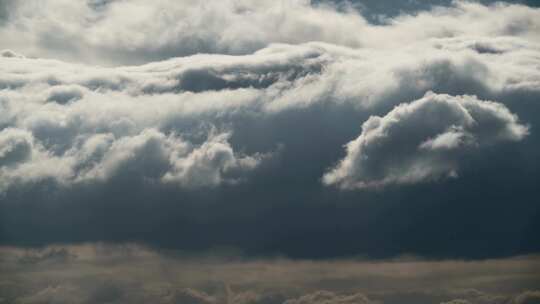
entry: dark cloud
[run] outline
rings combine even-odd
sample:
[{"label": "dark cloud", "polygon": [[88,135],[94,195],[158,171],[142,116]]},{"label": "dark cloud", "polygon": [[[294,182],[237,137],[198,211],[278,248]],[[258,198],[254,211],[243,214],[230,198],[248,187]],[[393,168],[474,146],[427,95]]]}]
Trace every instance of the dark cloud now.
[{"label": "dark cloud", "polygon": [[[387,18],[394,17],[401,14],[406,14],[417,13],[426,10],[432,9],[438,6],[448,6],[452,4],[452,0],[441,0],[419,1],[401,1],[397,3],[395,1],[375,0],[312,0],[312,4],[326,4],[330,3],[339,7],[348,7],[351,5],[362,13],[362,15],[372,22],[379,23]],[[540,6],[539,2],[535,0],[506,0],[501,1],[495,0],[477,0],[473,1],[487,5],[497,3],[503,3],[520,4],[537,7]]]},{"label": "dark cloud", "polygon": [[304,295],[296,299],[290,299],[284,302],[286,304],[320,304],[324,303],[331,304],[367,304],[372,303],[367,297],[362,294],[344,295],[336,295],[335,293],[327,291],[318,291],[311,294]]},{"label": "dark cloud", "polygon": [[512,299],[511,303],[520,304],[531,304],[540,303],[540,291],[527,291],[517,296],[513,299]]},{"label": "dark cloud", "polygon": [[[536,201],[539,173],[538,152],[539,83],[538,8],[504,4],[488,6],[470,2],[456,2],[450,6],[386,19],[375,25],[350,8],[312,5],[305,1],[281,2],[227,1],[200,4],[164,0],[152,6],[146,1],[26,1],[10,12],[9,22],[0,28],[0,36],[7,49],[0,58],[0,244],[26,246],[93,241],[136,241],[158,247],[196,252],[226,247],[253,256],[283,255],[295,258],[324,258],[361,255],[382,258],[411,253],[434,258],[487,258],[539,252],[539,208]],[[386,140],[367,145],[373,152],[347,153],[343,147],[372,131]],[[72,285],[62,284],[42,287],[32,295],[50,301],[60,294],[78,293]],[[354,186],[391,177],[393,186],[379,191]],[[205,294],[171,289],[166,298],[206,299]],[[280,300],[317,298],[323,285]],[[98,288],[103,303],[124,297],[126,293]],[[341,302],[365,291],[352,290],[327,296]],[[472,302],[471,296],[442,297],[439,302],[462,299]],[[350,170],[339,170],[344,159],[356,165]],[[428,167],[412,181],[407,179],[421,166]],[[346,173],[329,180],[331,167]],[[323,184],[350,185],[350,192]],[[458,172],[458,178],[440,178]],[[244,294],[246,301],[259,296]],[[215,293],[203,290],[211,298]]]},{"label": "dark cloud", "polygon": [[0,2],[0,26],[6,23],[7,23],[9,16],[11,11],[15,9],[15,5],[17,2],[13,0],[3,0],[1,1]]}]

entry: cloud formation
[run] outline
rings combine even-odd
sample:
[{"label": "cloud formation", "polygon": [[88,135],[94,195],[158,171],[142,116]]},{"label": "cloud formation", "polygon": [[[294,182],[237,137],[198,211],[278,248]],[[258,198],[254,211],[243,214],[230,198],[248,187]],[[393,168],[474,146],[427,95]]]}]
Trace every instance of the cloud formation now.
[{"label": "cloud formation", "polygon": [[[212,55],[197,55],[137,66],[113,68],[93,67],[42,59],[32,59],[21,56],[4,56],[0,85],[3,89],[0,94],[2,111],[0,121],[4,127],[30,133],[33,139],[25,141],[36,150],[32,154],[41,166],[2,170],[4,179],[21,181],[52,177],[62,182],[115,175],[89,169],[72,158],[81,158],[78,149],[93,149],[89,145],[107,141],[131,137],[136,141],[149,136],[151,128],[160,133],[165,149],[160,151],[169,161],[154,161],[154,178],[180,181],[178,167],[204,168],[209,165],[181,165],[171,158],[184,144],[172,138],[199,133],[201,125],[216,126],[228,133],[233,121],[238,125],[247,118],[256,116],[271,117],[299,109],[305,109],[327,104],[332,107],[351,105],[360,113],[378,111],[433,89],[456,94],[465,91],[491,96],[515,92],[537,90],[538,71],[526,68],[523,62],[516,62],[512,68],[523,70],[521,74],[500,72],[509,67],[502,62],[523,48],[519,41],[507,40],[508,44],[496,44],[500,51],[478,52],[477,48],[489,49],[491,41],[463,40],[439,40],[431,45],[432,58],[415,56],[416,48],[406,51],[398,59],[382,64],[388,54],[376,55],[370,51],[356,50],[319,43],[300,45],[274,45],[250,55],[236,56]],[[213,181],[193,183],[216,185],[223,179],[216,172],[252,168],[270,151],[257,151],[252,155],[239,156],[239,161],[231,150],[226,164],[219,165],[207,177]],[[453,129],[423,144],[424,151],[450,150],[468,136],[457,129],[464,127],[461,122],[444,127]],[[439,164],[435,159],[425,165],[434,164],[433,173],[419,171],[411,180],[421,180],[453,172],[454,164],[443,164],[447,169],[436,168]],[[517,140],[525,135],[524,128],[510,118],[500,117],[508,120]],[[328,173],[324,178],[326,184],[337,184],[347,173],[335,171],[335,177]],[[228,135],[215,137],[226,144]],[[38,171],[33,177],[23,170]],[[494,55],[502,66],[487,63],[495,62]],[[158,167],[176,167],[172,171]],[[130,149],[131,145],[125,143],[120,146]],[[477,136],[497,136],[483,133]],[[409,179],[394,176],[389,179]],[[403,177],[412,172],[402,172]]]},{"label": "cloud formation", "polygon": [[479,261],[425,261],[421,259],[397,259],[386,261],[376,261],[352,259],[338,259],[330,261],[317,261],[278,259],[250,259],[217,253],[192,256],[170,251],[162,252],[132,244],[86,244],[75,246],[64,246],[56,245],[37,249],[0,247],[0,299],[5,303],[89,303],[230,304],[410,304],[425,303],[464,304],[528,304],[537,303],[539,293],[533,289],[538,281],[539,258],[535,256]]},{"label": "cloud formation", "polygon": [[346,145],[347,154],[339,164],[324,175],[323,182],[328,185],[336,185],[344,189],[379,187],[391,184],[407,184],[447,177],[457,177],[461,159],[472,153],[481,153],[483,147],[502,143],[522,140],[528,133],[527,127],[519,123],[517,117],[501,104],[479,100],[472,96],[453,96],[428,93],[423,98],[408,104],[399,105],[383,117],[373,116],[363,123],[361,135]]},{"label": "cloud formation", "polygon": [[[538,252],[538,207],[533,198],[537,194],[540,103],[540,10],[526,5],[459,1],[421,11],[366,18],[351,5],[334,5],[326,1],[276,1],[232,0],[197,3],[193,1],[31,0],[27,1],[0,1],[0,104],[0,244],[27,245],[89,241],[135,241],[193,251],[229,245],[254,255],[280,254],[297,257],[321,258],[362,254],[382,258],[411,252],[436,257],[486,258]],[[321,287],[287,297],[293,300],[326,288]],[[357,289],[335,294],[337,299],[356,294]],[[452,199],[434,194],[451,190]],[[452,218],[463,219],[458,230]],[[393,184],[382,191],[368,190]],[[349,153],[342,147],[349,142]]]},{"label": "cloud formation", "polygon": [[391,48],[431,38],[453,37],[466,35],[475,36],[514,36],[536,41],[535,34],[539,27],[538,12],[524,6],[499,4],[488,7],[472,2],[457,2],[451,7],[437,7],[431,12],[421,12],[414,16],[401,16],[383,21],[384,26],[373,26],[357,11],[350,7],[342,6],[340,11],[328,1],[314,6],[307,0],[287,0],[267,3],[251,0],[229,0],[216,3],[197,3],[190,1],[161,0],[150,3],[141,0],[131,1],[80,1],[52,0],[42,1],[32,0],[21,2],[11,1],[3,2],[3,15],[10,20],[0,28],[0,38],[8,45],[32,56],[47,57],[61,57],[65,59],[90,61],[136,63],[200,53],[243,54],[250,53],[274,43],[298,44],[313,41],[319,41],[350,47]]},{"label": "cloud formation", "polygon": [[327,291],[318,291],[311,294],[304,295],[297,299],[290,299],[284,302],[284,304],[368,304],[372,303],[366,296],[362,294],[344,295],[336,295],[335,293]]},{"label": "cloud formation", "polygon": [[136,135],[117,138],[111,132],[78,137],[73,145],[60,155],[56,155],[34,139],[31,133],[23,130],[8,128],[0,132],[1,160],[1,177],[0,184],[4,189],[14,183],[36,183],[41,180],[54,179],[57,183],[66,185],[89,182],[105,182],[120,175],[133,176],[144,179],[175,183],[187,188],[212,186],[240,181],[229,175],[230,172],[240,173],[255,168],[261,160],[260,156],[238,156],[227,141],[229,135],[225,133],[210,136],[207,141],[197,146],[185,141],[174,135],[167,136],[154,129],[146,129]]}]

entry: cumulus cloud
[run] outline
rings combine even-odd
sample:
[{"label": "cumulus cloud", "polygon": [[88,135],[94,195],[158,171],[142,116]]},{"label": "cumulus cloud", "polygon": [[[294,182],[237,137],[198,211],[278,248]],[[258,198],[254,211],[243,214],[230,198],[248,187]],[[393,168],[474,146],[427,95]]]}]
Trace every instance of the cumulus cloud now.
[{"label": "cumulus cloud", "polygon": [[[323,6],[317,8],[310,6],[310,1],[298,0],[264,3],[257,1],[222,1],[218,3],[195,3],[191,1],[180,1],[161,0],[151,4],[145,1],[117,1],[91,2],[49,1],[45,3],[38,1],[28,1],[13,8],[9,15],[12,21],[0,30],[0,37],[8,39],[9,35],[18,34],[20,39],[9,38],[9,44],[26,50],[35,54],[64,54],[66,58],[84,58],[95,61],[100,59],[100,55],[107,54],[105,60],[120,60],[137,61],[170,57],[200,53],[248,53],[263,47],[272,42],[298,43],[317,40],[326,40],[340,44],[358,44],[357,38],[351,38],[348,29],[365,26],[365,20],[351,10],[348,14],[342,14],[331,8]],[[124,18],[127,11],[132,18]]]},{"label": "cumulus cloud", "polygon": [[[539,9],[515,4],[483,5],[477,2],[456,1],[445,7],[380,19],[373,25],[349,5],[339,6],[312,1],[276,1],[232,0],[198,3],[193,1],[33,0],[25,1],[0,1],[0,39],[2,44],[0,68],[0,241],[12,244],[42,244],[80,240],[137,240],[190,250],[231,244],[258,253],[296,254],[300,256],[346,255],[366,251],[379,256],[419,250],[434,252],[440,256],[494,256],[527,252],[535,248],[535,208],[529,198],[536,192],[537,163],[540,72]],[[491,191],[520,193],[521,210],[512,215],[512,229],[502,241],[487,233],[463,229],[453,243],[443,244],[433,235],[420,243],[414,233],[396,236],[392,232],[408,222],[419,225],[415,231],[423,231],[428,222],[416,221],[416,214],[391,210],[400,217],[395,225],[387,225],[381,210],[394,205],[395,190],[410,194],[420,205],[434,192],[416,193],[416,187],[395,187],[380,195],[366,191],[342,193],[321,186],[320,180],[344,189],[439,180],[461,173],[459,182],[441,184],[453,188],[468,207],[471,183],[493,197],[489,203],[507,206],[508,197]],[[348,213],[340,207],[328,213],[329,204],[352,206],[356,201],[370,202]],[[503,207],[493,209],[497,216],[486,218],[488,228],[507,216]],[[321,251],[309,249],[323,239],[331,244]],[[353,140],[344,161],[342,145]],[[464,215],[472,226],[478,213]],[[445,224],[445,233],[455,232],[453,225]],[[474,201],[480,211],[488,202]],[[340,230],[339,238],[325,232]],[[297,213],[308,218],[298,224]],[[373,237],[360,231],[379,231]],[[382,132],[377,139],[362,139]],[[147,202],[160,201],[159,209]],[[492,181],[509,187],[492,187]],[[512,162],[500,162],[511,154]],[[438,93],[423,98],[428,90]],[[432,110],[440,120],[430,119]],[[363,121],[366,128],[358,138]]]},{"label": "cumulus cloud", "polygon": [[539,29],[538,10],[518,5],[497,4],[488,7],[472,2],[456,2],[450,7],[438,7],[432,12],[383,20],[383,26],[372,26],[358,11],[346,6],[339,10],[327,3],[315,5],[306,0],[289,0],[265,3],[252,0],[229,0],[216,3],[200,3],[189,1],[160,0],[150,3],[146,1],[64,1],[55,0],[41,1],[33,0],[15,4],[8,0],[4,14],[10,19],[0,29],[0,38],[9,45],[33,56],[48,57],[52,55],[73,60],[132,63],[200,53],[245,54],[265,47],[272,43],[283,43],[296,44],[313,41],[319,41],[352,47],[370,47],[385,48],[399,46],[430,38],[457,37],[465,34],[475,36],[517,36],[529,40],[538,40],[535,31]]},{"label": "cumulus cloud", "polygon": [[32,156],[33,142],[32,134],[28,132],[21,130],[8,128],[0,131],[0,166],[5,167],[11,166],[19,162],[26,160]]},{"label": "cumulus cloud", "polygon": [[[351,105],[362,115],[388,109],[401,102],[417,98],[430,90],[454,95],[475,94],[495,100],[500,96],[522,93],[537,94],[540,80],[538,68],[540,47],[534,33],[538,31],[538,10],[526,6],[501,4],[489,6],[458,1],[450,7],[440,7],[413,16],[403,15],[376,26],[369,24],[354,9],[337,10],[329,5],[312,5],[304,1],[262,4],[251,1],[202,4],[174,3],[164,0],[150,6],[144,1],[100,1],[96,2],[28,1],[10,9],[10,21],[1,27],[0,35],[16,36],[29,45],[21,46],[12,40],[8,43],[33,55],[47,55],[50,45],[44,43],[53,31],[63,42],[110,54],[117,52],[153,53],[168,52],[173,46],[190,46],[195,50],[175,50],[170,56],[209,52],[226,54],[200,54],[133,66],[103,67],[48,59],[28,58],[9,50],[2,51],[0,74],[0,127],[4,128],[2,144],[2,183],[5,188],[14,183],[52,179],[65,184],[132,174],[165,182],[174,182],[185,187],[232,184],[242,180],[240,172],[253,170],[269,151],[253,151],[249,156],[234,151],[251,146],[249,141],[234,148],[228,141],[235,128],[244,128],[243,121],[252,117],[275,117],[287,112],[325,105],[335,108]],[[467,105],[478,104],[478,110],[467,109],[461,118],[442,120],[414,143],[411,139],[395,157],[381,151],[399,146],[401,135],[388,134],[375,156],[366,151],[373,148],[361,139],[382,129],[404,106],[400,106],[383,118],[371,118],[364,125],[364,133],[348,146],[348,155],[336,168],[324,176],[324,182],[346,188],[366,187],[394,183],[408,183],[456,175],[461,153],[478,151],[484,146],[506,141],[519,141],[528,131],[504,107],[493,103],[459,101]],[[211,125],[226,131],[208,137],[207,142],[192,138],[201,125]],[[441,111],[453,117],[455,110],[439,102],[414,102],[411,109],[421,104],[443,105]],[[206,26],[195,26],[218,12],[221,18]],[[160,20],[144,30],[133,31],[151,20]],[[130,10],[136,18],[127,20],[118,14]],[[414,128],[418,114],[410,116],[409,128]],[[430,31],[417,30],[428,23]],[[172,27],[171,20],[184,20]],[[62,13],[63,18],[53,18],[55,13]],[[337,35],[360,31],[358,35]],[[276,129],[269,120],[267,129]],[[246,29],[259,34],[246,35]],[[472,22],[478,26],[462,27]],[[382,36],[396,38],[380,40]]]},{"label": "cumulus cloud", "polygon": [[519,123],[518,118],[501,104],[479,100],[473,96],[453,96],[428,93],[425,97],[408,104],[401,104],[383,117],[372,116],[363,124],[361,135],[346,145],[347,154],[339,164],[323,177],[324,184],[337,186],[346,189],[378,187],[390,184],[407,184],[446,177],[457,176],[461,159],[468,154],[481,153],[483,147],[502,143],[522,140],[528,133],[527,127]]},{"label": "cumulus cloud", "polygon": [[12,58],[16,57],[17,58],[21,58],[25,57],[21,55],[14,52],[10,50],[2,50],[0,53],[1,57]]},{"label": "cumulus cloud", "polygon": [[5,129],[0,133],[1,159],[1,183],[4,188],[18,182],[26,183],[35,182],[49,178],[66,185],[95,181],[106,181],[122,175],[171,183],[176,183],[186,188],[216,186],[225,183],[233,183],[240,181],[228,174],[236,171],[238,177],[244,171],[252,170],[257,166],[262,156],[242,156],[234,152],[227,140],[228,133],[212,135],[199,146],[191,144],[172,134],[168,136],[154,129],[146,129],[136,135],[117,138],[111,133],[94,134],[87,136],[79,136],[73,146],[59,155],[55,155],[32,137],[31,133],[18,129]]}]

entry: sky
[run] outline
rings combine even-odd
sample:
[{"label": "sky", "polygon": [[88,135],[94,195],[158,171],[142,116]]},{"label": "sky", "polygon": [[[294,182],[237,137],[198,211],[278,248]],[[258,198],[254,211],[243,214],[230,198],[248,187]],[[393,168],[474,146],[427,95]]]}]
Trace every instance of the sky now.
[{"label": "sky", "polygon": [[365,304],[379,303],[414,304],[540,304],[540,207],[538,199],[540,135],[540,4],[536,1],[385,1],[231,0],[199,2],[188,0],[0,0],[0,303]]}]

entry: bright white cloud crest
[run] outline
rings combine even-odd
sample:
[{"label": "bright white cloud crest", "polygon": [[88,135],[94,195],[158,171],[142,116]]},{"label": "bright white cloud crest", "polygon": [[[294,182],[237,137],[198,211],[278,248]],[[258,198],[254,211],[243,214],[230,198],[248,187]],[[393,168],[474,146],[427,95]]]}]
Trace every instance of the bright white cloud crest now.
[{"label": "bright white cloud crest", "polygon": [[470,153],[478,153],[482,147],[508,141],[519,141],[528,133],[527,128],[519,123],[516,116],[512,114],[503,105],[491,102],[481,101],[471,96],[453,96],[428,93],[425,97],[409,104],[400,105],[383,117],[373,116],[363,124],[362,133],[358,138],[347,144],[347,155],[337,166],[324,176],[323,183],[331,185],[335,184],[346,189],[384,186],[388,184],[404,184],[450,176],[457,176],[460,158]]}]

